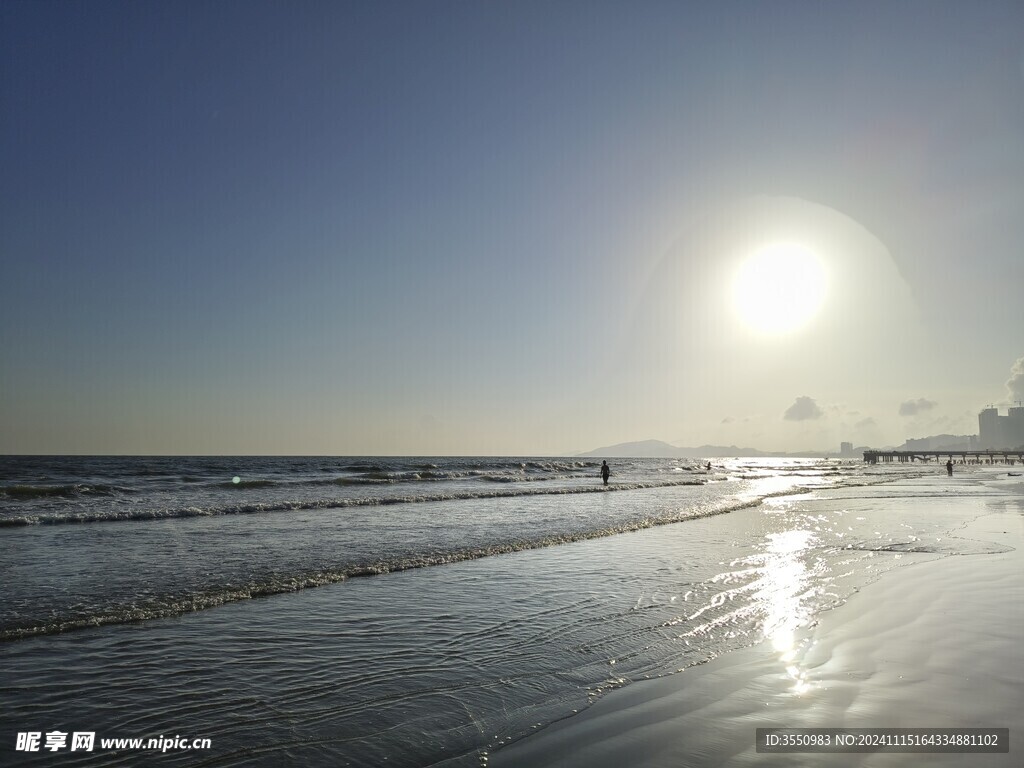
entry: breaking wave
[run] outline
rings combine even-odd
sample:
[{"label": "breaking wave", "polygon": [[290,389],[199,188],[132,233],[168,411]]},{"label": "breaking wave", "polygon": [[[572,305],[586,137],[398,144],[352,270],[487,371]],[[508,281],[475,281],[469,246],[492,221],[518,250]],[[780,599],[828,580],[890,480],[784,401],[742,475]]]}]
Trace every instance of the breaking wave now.
[{"label": "breaking wave", "polygon": [[12,515],[0,518],[0,527],[45,524],[49,525],[62,524],[143,520],[265,513],[317,509],[342,509],[356,507],[381,506],[467,500],[598,493],[609,493],[654,488],[703,485],[703,480],[688,479],[671,481],[622,483],[610,486],[594,486],[547,488],[525,488],[391,495],[361,498],[328,498],[274,502],[261,502],[203,507],[199,506],[165,509],[95,509],[88,511],[69,510],[34,514]]}]

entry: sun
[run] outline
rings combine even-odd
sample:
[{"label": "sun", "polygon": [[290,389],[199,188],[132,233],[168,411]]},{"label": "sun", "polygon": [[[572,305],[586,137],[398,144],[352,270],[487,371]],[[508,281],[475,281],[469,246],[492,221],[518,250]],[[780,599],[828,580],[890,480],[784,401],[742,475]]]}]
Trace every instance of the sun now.
[{"label": "sun", "polygon": [[800,245],[791,243],[776,243],[757,250],[740,265],[733,284],[733,301],[735,310],[746,325],[757,332],[768,335],[781,335],[794,332],[806,326],[818,313],[824,302],[827,290],[827,279],[821,260],[810,250]]}]

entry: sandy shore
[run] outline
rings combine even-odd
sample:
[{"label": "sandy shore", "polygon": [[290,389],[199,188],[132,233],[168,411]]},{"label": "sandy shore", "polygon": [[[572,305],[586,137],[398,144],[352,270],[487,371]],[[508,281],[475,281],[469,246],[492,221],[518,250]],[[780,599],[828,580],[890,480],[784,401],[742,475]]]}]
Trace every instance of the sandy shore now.
[{"label": "sandy shore", "polygon": [[[826,613],[788,648],[765,643],[665,678],[640,682],[609,694],[587,710],[490,755],[490,766],[587,766],[593,768],[631,766],[906,766],[1024,766],[1024,647],[1024,505],[1010,497],[956,535],[1014,548],[1004,553],[954,556],[901,568],[859,591],[846,604]],[[754,729],[763,728],[998,727],[1011,729],[1009,754],[757,754]]]}]

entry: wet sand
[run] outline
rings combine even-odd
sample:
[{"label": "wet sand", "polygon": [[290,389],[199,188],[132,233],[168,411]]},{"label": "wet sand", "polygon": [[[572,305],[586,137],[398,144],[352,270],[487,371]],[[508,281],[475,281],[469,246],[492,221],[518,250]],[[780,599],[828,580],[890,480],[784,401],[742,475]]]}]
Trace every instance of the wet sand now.
[{"label": "wet sand", "polygon": [[[978,501],[981,516],[956,535],[995,543],[1010,550],[999,554],[958,555],[900,568],[862,589],[837,609],[825,612],[787,648],[767,642],[660,679],[640,682],[610,693],[588,709],[490,755],[489,766],[587,766],[591,768],[694,766],[1022,766],[1024,757],[1024,649],[1024,505],[1019,496],[1008,496],[1005,502]],[[756,753],[755,729],[772,727],[798,728],[961,727],[1009,728],[1009,754],[896,754],[890,753],[776,754]]]}]

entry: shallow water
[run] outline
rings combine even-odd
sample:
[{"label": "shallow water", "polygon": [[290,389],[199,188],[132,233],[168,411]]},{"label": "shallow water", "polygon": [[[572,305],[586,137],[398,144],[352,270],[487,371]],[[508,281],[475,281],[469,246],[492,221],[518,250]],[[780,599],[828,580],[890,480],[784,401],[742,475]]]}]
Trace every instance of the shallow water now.
[{"label": "shallow water", "polygon": [[[952,481],[916,466],[893,483],[856,465],[837,475],[833,464],[760,463],[722,468],[707,485],[636,487],[616,493],[583,493],[384,505],[358,523],[323,509],[123,522],[17,526],[0,532],[15,563],[4,568],[29,584],[16,604],[5,596],[4,611],[22,621],[39,621],[43,611],[27,596],[55,595],[41,604],[54,615],[104,600],[145,607],[146,593],[190,594],[197,584],[238,579],[242,588],[231,602],[209,610],[13,640],[0,644],[0,657],[11,681],[0,695],[5,713],[3,749],[13,746],[18,731],[94,731],[100,736],[210,737],[213,749],[157,755],[132,751],[63,754],[61,761],[77,764],[342,765],[477,764],[488,750],[583,707],[610,689],[702,662],[767,637],[783,645],[820,612],[892,567],[957,552],[990,551],[993,545],[954,536],[965,521],[962,496],[997,493],[977,481],[985,473],[960,474]],[[487,556],[253,599],[244,596],[245,578],[295,578],[295,563],[345,561],[356,546],[385,558],[399,550],[450,562],[452,549],[478,546]],[[493,553],[502,541],[529,542],[533,547]],[[84,578],[82,551],[104,571]],[[926,498],[928,504],[900,505],[905,497]],[[676,515],[680,523],[643,527]],[[628,524],[639,530],[601,536]]]}]

